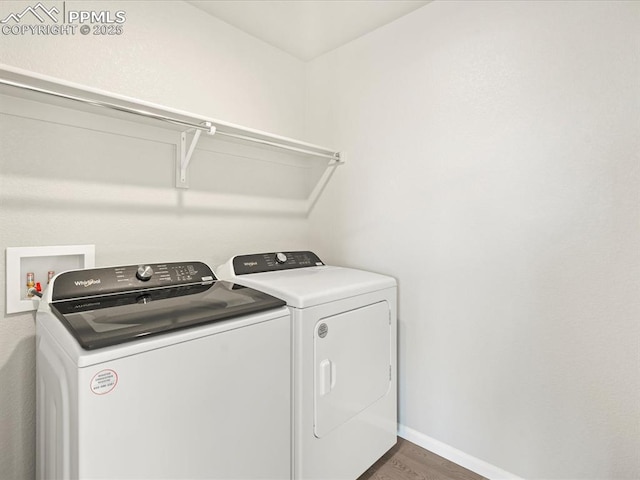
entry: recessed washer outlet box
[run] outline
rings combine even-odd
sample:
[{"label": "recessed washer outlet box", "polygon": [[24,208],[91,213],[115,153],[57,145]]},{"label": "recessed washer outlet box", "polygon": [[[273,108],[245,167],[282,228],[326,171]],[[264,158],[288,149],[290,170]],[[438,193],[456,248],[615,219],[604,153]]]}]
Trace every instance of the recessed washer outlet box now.
[{"label": "recessed washer outlet box", "polygon": [[93,268],[95,264],[95,245],[73,245],[69,246],[15,247],[7,247],[6,252],[6,313],[9,314],[36,310],[38,306],[38,297],[29,298],[27,292],[27,273],[34,273],[34,283],[40,283],[43,290],[47,287],[48,271],[53,271],[56,275],[64,271],[86,268]]}]

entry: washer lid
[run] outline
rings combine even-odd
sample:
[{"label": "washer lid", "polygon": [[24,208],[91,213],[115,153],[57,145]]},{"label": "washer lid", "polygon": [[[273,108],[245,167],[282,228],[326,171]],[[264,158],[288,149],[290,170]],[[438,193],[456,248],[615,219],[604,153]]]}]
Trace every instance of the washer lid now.
[{"label": "washer lid", "polygon": [[320,266],[297,269],[267,272],[237,276],[233,281],[246,286],[257,289],[282,299],[290,306],[297,308],[305,308],[384,289],[396,287],[396,280],[392,277],[355,269],[332,266]]},{"label": "washer lid", "polygon": [[51,310],[75,338],[83,349],[91,350],[140,339],[140,338],[192,327],[278,307],[284,305],[284,301],[253,289],[223,281],[134,291],[117,294],[101,295],[69,300],[53,301],[50,305]]}]

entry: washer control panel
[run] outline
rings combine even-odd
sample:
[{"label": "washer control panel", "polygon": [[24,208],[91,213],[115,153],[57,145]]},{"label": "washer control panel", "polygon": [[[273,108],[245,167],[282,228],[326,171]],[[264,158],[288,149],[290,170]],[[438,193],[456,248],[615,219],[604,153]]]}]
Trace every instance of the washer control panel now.
[{"label": "washer control panel", "polygon": [[324,265],[317,255],[309,251],[295,251],[293,252],[280,252],[253,254],[237,256],[233,258],[233,268],[235,275],[239,275],[293,269],[320,266]]},{"label": "washer control panel", "polygon": [[214,273],[207,265],[201,262],[180,263],[143,264],[90,269],[65,272],[59,275],[55,280],[53,287],[52,300],[60,300],[154,288],[216,281]]}]

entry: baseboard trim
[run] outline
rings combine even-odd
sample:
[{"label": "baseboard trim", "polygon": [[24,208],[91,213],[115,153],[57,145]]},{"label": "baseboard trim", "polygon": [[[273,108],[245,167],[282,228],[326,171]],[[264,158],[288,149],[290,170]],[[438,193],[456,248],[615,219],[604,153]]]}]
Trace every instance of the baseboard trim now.
[{"label": "baseboard trim", "polygon": [[510,473],[448,445],[404,425],[400,424],[398,428],[398,435],[403,438],[448,460],[491,480],[523,480],[522,478]]}]

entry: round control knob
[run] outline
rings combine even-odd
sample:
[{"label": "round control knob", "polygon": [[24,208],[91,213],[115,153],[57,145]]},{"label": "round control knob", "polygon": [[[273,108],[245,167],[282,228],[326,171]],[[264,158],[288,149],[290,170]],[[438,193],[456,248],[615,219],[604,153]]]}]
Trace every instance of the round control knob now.
[{"label": "round control knob", "polygon": [[142,265],[137,268],[136,276],[139,280],[143,281],[147,281],[151,278],[153,274],[153,270],[150,266],[146,265]]},{"label": "round control knob", "polygon": [[281,252],[279,253],[277,253],[275,259],[278,264],[282,264],[286,262],[287,260],[287,255]]}]

